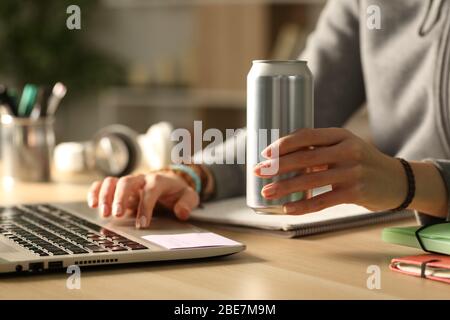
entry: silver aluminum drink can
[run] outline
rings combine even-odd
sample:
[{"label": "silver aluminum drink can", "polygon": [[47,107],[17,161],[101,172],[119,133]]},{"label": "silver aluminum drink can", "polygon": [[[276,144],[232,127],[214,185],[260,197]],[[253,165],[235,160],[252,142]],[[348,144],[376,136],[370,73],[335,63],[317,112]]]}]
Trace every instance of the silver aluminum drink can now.
[{"label": "silver aluminum drink can", "polygon": [[285,203],[300,200],[311,195],[311,191],[299,191],[279,199],[273,200],[265,199],[261,194],[262,189],[266,184],[276,181],[293,177],[296,173],[283,174],[269,179],[254,176],[254,165],[266,159],[261,156],[262,150],[269,144],[277,139],[290,133],[300,128],[313,128],[314,119],[313,94],[313,81],[312,74],[305,61],[295,60],[284,61],[264,60],[255,60],[247,77],[247,142],[246,146],[247,168],[247,205],[258,213],[275,214],[283,214],[282,207]]}]

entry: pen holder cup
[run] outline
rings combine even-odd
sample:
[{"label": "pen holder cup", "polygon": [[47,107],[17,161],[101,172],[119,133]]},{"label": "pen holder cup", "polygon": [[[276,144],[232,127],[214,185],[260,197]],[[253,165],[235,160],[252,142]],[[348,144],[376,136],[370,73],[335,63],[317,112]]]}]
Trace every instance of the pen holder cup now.
[{"label": "pen holder cup", "polygon": [[1,172],[3,178],[11,178],[15,181],[42,182],[46,182],[51,180],[51,163],[52,155],[55,143],[54,122],[54,118],[44,118],[35,120],[28,118],[19,118],[8,115],[0,115],[0,122]]}]

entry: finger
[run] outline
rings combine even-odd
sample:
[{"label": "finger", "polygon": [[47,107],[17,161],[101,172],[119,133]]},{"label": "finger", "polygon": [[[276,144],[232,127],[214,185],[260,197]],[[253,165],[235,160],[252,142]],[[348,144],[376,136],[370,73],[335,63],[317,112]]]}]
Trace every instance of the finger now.
[{"label": "finger", "polygon": [[99,205],[100,213],[103,217],[107,217],[110,216],[111,212],[111,208],[114,195],[114,193],[117,181],[117,178],[111,177],[105,178],[100,189],[99,198]]},{"label": "finger", "polygon": [[138,213],[137,212],[139,205],[139,201],[140,199],[139,194],[140,192],[138,191],[136,196],[130,196],[128,202],[127,208],[125,210],[125,216],[129,217],[134,216]]},{"label": "finger", "polygon": [[300,215],[319,211],[329,207],[344,203],[351,203],[351,199],[349,197],[350,193],[347,188],[336,188],[331,191],[323,193],[312,198],[288,203],[283,206],[284,213],[292,215]]},{"label": "finger", "polygon": [[327,170],[329,166],[327,165],[322,165],[320,166],[316,166],[312,168],[311,169],[312,172],[318,172]]},{"label": "finger", "polygon": [[336,144],[347,138],[350,134],[347,130],[340,128],[321,128],[319,129],[303,128],[292,133],[277,140],[264,149],[261,153],[263,157],[270,158],[290,153],[296,151],[296,150],[313,146],[328,146]]},{"label": "finger", "polygon": [[165,190],[167,182],[167,178],[162,175],[157,174],[148,176],[146,178],[145,185],[142,191],[141,198],[138,209],[136,220],[136,227],[139,229],[143,229],[148,227],[151,221],[152,216],[155,205],[162,192]]},{"label": "finger", "polygon": [[174,207],[174,211],[177,217],[181,220],[187,220],[189,216],[191,211],[198,206],[200,200],[197,192],[190,187],[185,188],[185,189],[176,203]]},{"label": "finger", "polygon": [[255,175],[262,177],[268,177],[282,174],[306,168],[337,163],[344,160],[350,156],[344,149],[342,145],[338,144],[333,146],[299,151],[284,155],[277,159],[271,159],[261,162],[255,166],[254,171]]},{"label": "finger", "polygon": [[121,217],[125,215],[125,211],[129,206],[130,195],[135,195],[142,189],[145,183],[145,179],[143,175],[139,175],[137,176],[128,176],[120,178],[117,183],[115,190],[113,203],[112,210],[112,214],[117,217]]},{"label": "finger", "polygon": [[356,166],[352,167],[340,167],[323,171],[301,174],[289,179],[285,179],[270,183],[263,187],[261,194],[268,199],[277,199],[295,192],[310,190],[315,188],[329,185],[333,185],[345,182],[355,181],[361,178],[362,174],[362,170],[360,166]]},{"label": "finger", "polygon": [[101,181],[95,181],[91,186],[88,192],[88,205],[92,208],[96,208],[98,205],[98,199],[99,193],[102,183]]}]

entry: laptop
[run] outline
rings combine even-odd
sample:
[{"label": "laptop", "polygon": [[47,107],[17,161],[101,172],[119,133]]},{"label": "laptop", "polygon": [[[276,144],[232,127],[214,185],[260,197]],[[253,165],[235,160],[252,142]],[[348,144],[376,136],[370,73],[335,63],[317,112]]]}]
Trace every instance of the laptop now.
[{"label": "laptop", "polygon": [[143,230],[135,229],[135,218],[111,219],[100,218],[96,210],[91,209],[84,203],[53,204],[27,204],[8,207],[0,207],[0,273],[23,272],[40,272],[50,270],[63,270],[71,265],[86,266],[108,265],[156,261],[191,259],[221,256],[237,253],[245,249],[244,245],[234,241],[165,215],[154,216],[150,228]]}]

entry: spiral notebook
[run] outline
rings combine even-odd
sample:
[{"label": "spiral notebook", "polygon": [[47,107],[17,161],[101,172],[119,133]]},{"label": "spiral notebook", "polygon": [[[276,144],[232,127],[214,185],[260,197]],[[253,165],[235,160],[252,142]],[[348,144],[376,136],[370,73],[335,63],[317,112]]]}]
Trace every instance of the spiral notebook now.
[{"label": "spiral notebook", "polygon": [[191,214],[191,218],[195,220],[211,222],[221,224],[264,230],[288,237],[297,237],[371,224],[380,223],[400,219],[411,218],[415,215],[409,210],[394,212],[389,211],[381,212],[372,212],[360,206],[349,204],[340,205],[328,208],[318,212],[298,216],[288,215],[270,215],[258,214],[246,206],[246,202],[245,197],[239,197],[205,204],[203,208],[196,209]]}]

